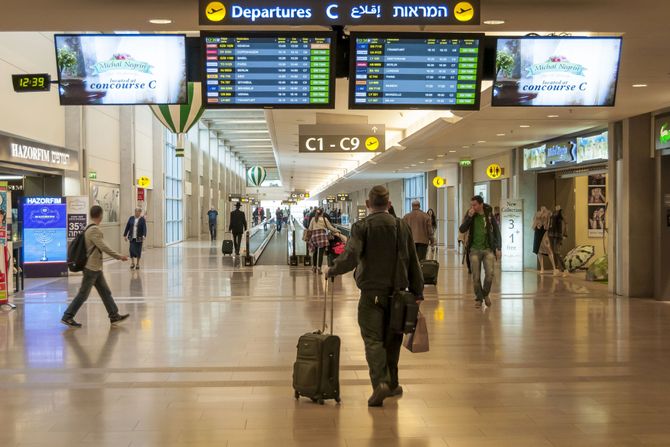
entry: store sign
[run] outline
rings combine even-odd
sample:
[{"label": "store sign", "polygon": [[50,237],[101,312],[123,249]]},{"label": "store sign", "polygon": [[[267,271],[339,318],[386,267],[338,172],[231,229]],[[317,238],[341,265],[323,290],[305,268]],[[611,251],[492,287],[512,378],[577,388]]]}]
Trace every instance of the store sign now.
[{"label": "store sign", "polygon": [[656,150],[661,150],[670,149],[670,115],[665,115],[656,118],[655,125],[655,146]]},{"label": "store sign", "polygon": [[137,185],[138,187],[146,189],[151,187],[151,180],[150,178],[146,176],[141,176],[137,181]]},{"label": "store sign", "polygon": [[545,160],[546,164],[551,166],[560,164],[577,162],[577,145],[575,141],[571,140],[569,141],[548,144],[546,147],[546,158]]},{"label": "store sign", "polygon": [[383,152],[385,148],[385,124],[369,124],[364,125],[299,125],[299,153],[354,153]]},{"label": "store sign", "polygon": [[501,267],[502,271],[519,272],[523,272],[523,259],[524,257],[523,244],[524,235],[523,230],[523,199],[508,199],[501,205],[501,224],[502,248]]},{"label": "store sign", "polygon": [[446,185],[446,181],[443,177],[437,176],[432,181],[434,187],[439,189],[440,188],[444,187]]},{"label": "store sign", "polygon": [[85,230],[88,223],[89,201],[88,196],[70,196],[66,198],[67,208],[67,239],[69,243]]},{"label": "store sign", "polygon": [[487,176],[491,179],[495,180],[500,178],[503,174],[503,168],[498,164],[492,164],[487,167]]},{"label": "store sign", "polygon": [[340,202],[347,202],[351,201],[350,198],[350,194],[340,193],[337,195],[337,200]]},{"label": "store sign", "polygon": [[439,1],[433,0],[375,1],[371,2],[352,0],[327,1],[311,0],[294,0],[279,3],[265,0],[228,1],[226,0],[199,0],[199,25],[219,25],[223,26],[236,25],[248,26],[263,25],[288,25],[292,26],[311,25],[331,26],[336,25],[480,25],[480,0],[445,0]]},{"label": "store sign", "polygon": [[27,165],[36,166],[75,171],[79,169],[79,162],[77,152],[70,150],[33,141],[24,139],[10,135],[0,133],[0,160]]},{"label": "store sign", "polygon": [[26,277],[44,277],[65,276],[67,272],[67,230],[68,226],[67,215],[67,206],[64,198],[56,197],[25,197],[22,202],[23,211],[24,271]]},{"label": "store sign", "polygon": [[609,156],[608,134],[607,130],[601,134],[587,137],[577,138],[577,164],[581,163],[595,161],[608,160]]}]

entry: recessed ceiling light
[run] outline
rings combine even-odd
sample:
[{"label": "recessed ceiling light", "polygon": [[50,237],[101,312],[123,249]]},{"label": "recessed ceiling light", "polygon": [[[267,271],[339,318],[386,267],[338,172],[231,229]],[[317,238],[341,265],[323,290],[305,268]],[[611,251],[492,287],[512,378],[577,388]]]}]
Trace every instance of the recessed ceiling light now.
[{"label": "recessed ceiling light", "polygon": [[172,20],[170,19],[151,19],[150,18],[149,23],[160,25],[172,24]]},{"label": "recessed ceiling light", "polygon": [[466,145],[461,147],[464,149],[467,149],[471,146]]},{"label": "recessed ceiling light", "polygon": [[426,160],[428,161],[434,161],[434,159],[433,158],[429,158],[429,159]]},{"label": "recessed ceiling light", "polygon": [[497,20],[493,19],[495,20],[487,20],[483,22],[484,24],[489,25],[501,25],[506,23],[505,20]]},{"label": "recessed ceiling light", "polygon": [[485,140],[481,140],[476,143],[481,144],[486,143],[486,141]]},{"label": "recessed ceiling light", "polygon": [[501,137],[506,136],[506,134],[504,133],[499,133],[497,134],[496,135],[496,136]]},{"label": "recessed ceiling light", "polygon": [[415,167],[418,165],[414,164],[411,164],[411,167]]},{"label": "recessed ceiling light", "polygon": [[635,88],[644,88],[648,86],[647,84],[633,84],[632,87]]},{"label": "recessed ceiling light", "polygon": [[419,164],[426,164],[424,163],[426,162],[423,161],[419,162]]},{"label": "recessed ceiling light", "polygon": [[441,154],[436,157],[441,158],[442,158],[446,155],[443,154]]},{"label": "recessed ceiling light", "polygon": [[456,153],[456,150],[451,150],[448,152],[452,153]]},{"label": "recessed ceiling light", "polygon": [[529,128],[532,126],[528,125],[521,125],[518,127],[523,128]]},{"label": "recessed ceiling light", "polygon": [[548,115],[547,118],[557,118],[560,116],[558,115]]}]

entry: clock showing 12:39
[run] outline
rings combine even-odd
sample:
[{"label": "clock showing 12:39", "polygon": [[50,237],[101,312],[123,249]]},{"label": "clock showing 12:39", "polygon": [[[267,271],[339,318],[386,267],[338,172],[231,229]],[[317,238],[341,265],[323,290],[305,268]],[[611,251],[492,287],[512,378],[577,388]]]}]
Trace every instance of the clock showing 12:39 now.
[{"label": "clock showing 12:39", "polygon": [[27,92],[46,91],[50,91],[51,83],[51,78],[49,74],[12,74],[12,81],[15,92]]}]

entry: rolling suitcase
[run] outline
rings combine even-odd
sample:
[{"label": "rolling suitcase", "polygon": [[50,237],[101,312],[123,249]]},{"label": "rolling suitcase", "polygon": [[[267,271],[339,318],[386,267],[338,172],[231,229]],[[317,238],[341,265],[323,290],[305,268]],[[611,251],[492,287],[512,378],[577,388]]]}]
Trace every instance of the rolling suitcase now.
[{"label": "rolling suitcase", "polygon": [[222,251],[223,255],[232,255],[234,250],[234,244],[232,239],[226,239],[226,235],[229,234],[229,233],[224,234],[224,239],[222,243]]},{"label": "rolling suitcase", "polygon": [[439,269],[439,262],[435,259],[437,254],[437,247],[434,247],[431,251],[431,259],[427,259],[421,262],[421,267],[424,279],[424,285],[436,285],[438,277]]},{"label": "rolling suitcase", "polygon": [[[324,294],[323,326],[321,331],[305,334],[299,338],[297,349],[297,358],[294,364],[293,379],[294,396],[298,400],[301,396],[310,398],[314,402],[324,405],[325,400],[333,399],[338,403],[340,402],[339,377],[340,338],[333,334],[333,320],[334,294],[333,279],[330,283],[327,279]],[[330,334],[326,334],[327,293],[329,288],[331,293],[331,311]]]}]

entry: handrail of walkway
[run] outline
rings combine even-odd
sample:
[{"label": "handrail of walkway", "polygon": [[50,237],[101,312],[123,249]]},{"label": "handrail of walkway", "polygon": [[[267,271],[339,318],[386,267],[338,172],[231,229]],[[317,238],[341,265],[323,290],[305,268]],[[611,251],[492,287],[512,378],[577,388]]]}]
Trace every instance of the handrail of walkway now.
[{"label": "handrail of walkway", "polygon": [[244,265],[247,266],[253,267],[258,261],[263,252],[276,233],[276,226],[272,224],[272,226],[265,236],[265,237],[257,249],[251,252],[250,243],[251,239],[257,235],[261,231],[265,231],[270,221],[266,219],[265,220],[247,231],[245,240],[246,246],[246,254],[244,258]]},{"label": "handrail of walkway", "polygon": [[339,224],[334,224],[334,227],[339,230],[342,234],[348,238],[350,237],[351,232],[351,228],[350,226],[346,226]]}]

